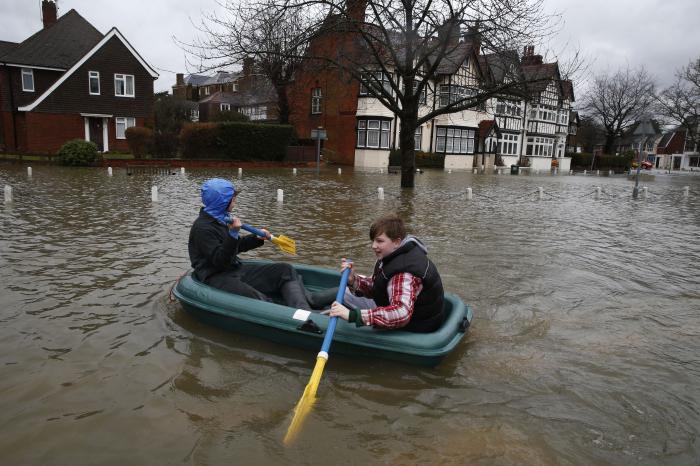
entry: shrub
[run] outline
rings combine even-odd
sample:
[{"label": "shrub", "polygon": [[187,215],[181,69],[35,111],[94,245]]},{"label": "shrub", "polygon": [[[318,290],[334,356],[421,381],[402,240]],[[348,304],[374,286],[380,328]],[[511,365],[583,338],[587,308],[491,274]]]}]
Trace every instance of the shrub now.
[{"label": "shrub", "polygon": [[[440,153],[417,151],[415,153],[415,163],[417,168],[444,168],[444,163],[445,155]],[[401,153],[400,149],[391,149],[389,156],[389,166],[401,166]]]},{"label": "shrub", "polygon": [[591,169],[591,163],[593,162],[593,169],[622,171],[630,167],[634,157],[634,153],[628,153],[621,155],[596,155],[594,161],[593,159],[593,155],[589,153],[578,153],[572,155],[572,167],[589,170]]},{"label": "shrub", "polygon": [[57,155],[58,162],[62,165],[75,166],[88,166],[94,163],[98,158],[97,146],[92,142],[80,139],[75,139],[65,143],[60,149]]},{"label": "shrub", "polygon": [[130,151],[137,159],[142,158],[149,152],[153,144],[153,132],[151,129],[144,127],[130,127],[126,129],[125,134]]},{"label": "shrub", "polygon": [[213,121],[218,122],[246,122],[251,121],[247,115],[234,111],[229,110],[227,111],[222,111],[214,115]]},{"label": "shrub", "polygon": [[164,158],[173,158],[177,155],[179,144],[178,136],[176,133],[164,132],[154,132],[151,154]]},{"label": "shrub", "polygon": [[218,144],[218,124],[214,123],[191,123],[183,125],[179,136],[181,149],[183,157],[190,158],[221,158],[221,150]]}]

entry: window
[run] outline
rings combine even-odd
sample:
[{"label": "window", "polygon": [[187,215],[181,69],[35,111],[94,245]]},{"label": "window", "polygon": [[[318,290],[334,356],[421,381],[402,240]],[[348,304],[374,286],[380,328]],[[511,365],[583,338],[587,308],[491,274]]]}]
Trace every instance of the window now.
[{"label": "window", "polygon": [[34,83],[33,69],[23,68],[21,70],[22,86],[22,90],[28,92],[35,92]]},{"label": "window", "polygon": [[133,97],[135,96],[134,89],[134,75],[119,74],[115,74],[115,96]]},{"label": "window", "polygon": [[440,85],[440,107],[442,107],[459,102],[459,106],[465,104],[462,100],[470,98],[476,95],[476,91],[473,89],[457,85]]},{"label": "window", "polygon": [[95,71],[89,71],[89,95],[100,95],[100,76],[99,72]]},{"label": "window", "polygon": [[467,129],[447,127],[437,127],[436,148],[436,152],[463,154],[473,154],[475,147],[475,130],[471,129]]},{"label": "window", "polygon": [[390,82],[390,75],[380,71],[379,72],[367,73],[363,73],[360,85],[360,95],[363,96],[370,95],[370,88],[375,90],[375,94],[379,94],[382,87],[388,94],[392,94],[392,90]]},{"label": "window", "polygon": [[389,120],[367,119],[358,120],[357,129],[357,148],[376,148],[389,149],[389,138],[391,122]]},{"label": "window", "polygon": [[199,110],[193,109],[190,112],[190,121],[194,122],[198,122],[199,120]]},{"label": "window", "polygon": [[231,108],[229,103],[221,103],[220,106],[220,111],[230,111]]},{"label": "window", "polygon": [[550,157],[552,156],[553,144],[553,138],[535,137],[527,137],[526,155],[530,155]]},{"label": "window", "polygon": [[414,148],[415,151],[420,151],[421,149],[422,135],[422,127],[420,126],[419,125],[416,129],[415,133]]},{"label": "window", "polygon": [[116,139],[126,139],[125,133],[126,129],[135,126],[135,118],[131,117],[115,117],[116,127]]},{"label": "window", "polygon": [[234,92],[238,92],[239,90],[239,84],[237,81],[232,84],[232,91]]},{"label": "window", "polygon": [[320,87],[312,89],[311,108],[311,114],[320,114],[321,112],[322,91]]},{"label": "window", "polygon": [[242,107],[238,110],[242,113],[248,116],[252,120],[263,120],[267,119],[267,108],[264,104],[259,106]]},{"label": "window", "polygon": [[497,149],[497,153],[504,155],[518,155],[518,135],[514,134],[503,134],[500,141],[498,143]]},{"label": "window", "polygon": [[[418,95],[418,100],[419,104],[426,104],[427,100],[427,93],[428,85],[426,84],[423,88],[423,89],[419,96]],[[418,83],[414,83],[413,89],[413,93],[416,94],[418,85]]]},{"label": "window", "polygon": [[504,100],[499,100],[496,105],[496,114],[521,117],[522,112],[521,108],[518,103],[510,101]]}]

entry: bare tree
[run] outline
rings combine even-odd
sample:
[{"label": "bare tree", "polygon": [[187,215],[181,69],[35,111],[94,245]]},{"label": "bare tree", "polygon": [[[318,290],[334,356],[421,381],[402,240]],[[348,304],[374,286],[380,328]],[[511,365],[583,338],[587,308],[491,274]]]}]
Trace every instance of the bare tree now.
[{"label": "bare tree", "polygon": [[641,120],[648,115],[654,101],[654,82],[643,67],[635,70],[628,68],[620,70],[613,74],[602,74],[594,77],[592,83],[583,99],[582,111],[596,121],[605,130],[605,139],[604,152],[610,154],[612,152],[615,139],[621,135],[636,122]]},{"label": "bare tree", "polygon": [[201,36],[193,43],[179,43],[191,58],[196,58],[202,65],[198,67],[201,71],[218,69],[242,64],[247,58],[252,58],[254,71],[270,82],[277,92],[279,121],[288,124],[290,111],[287,97],[286,88],[304,57],[309,43],[309,35],[313,30],[314,18],[301,16],[302,11],[294,9],[280,9],[274,0],[261,0],[250,3],[244,0],[228,0],[218,4],[221,8],[219,12],[205,15],[198,26]]},{"label": "bare tree", "polygon": [[686,140],[690,147],[696,147],[700,142],[699,128],[700,122],[700,57],[679,70],[676,74],[676,82],[671,86],[665,89],[656,96],[656,108],[658,113],[678,126],[686,132]]},{"label": "bare tree", "polygon": [[[302,59],[305,67],[330,67],[348,79],[360,81],[366,93],[376,98],[400,119],[399,143],[402,162],[401,187],[413,187],[415,172],[414,135],[418,126],[440,115],[480,107],[490,98],[509,93],[523,95],[527,92],[522,74],[513,73],[506,79],[487,85],[482,76],[470,76],[471,83],[466,93],[450,96],[446,103],[418,112],[425,91],[435,94],[444,68],[458,68],[465,60],[463,34],[468,31],[477,32],[481,51],[489,54],[502,54],[508,58],[523,46],[539,43],[555,32],[559,24],[558,16],[544,13],[543,0],[254,0],[232,10],[233,18],[225,21],[209,17],[220,29],[203,29],[213,40],[200,43],[201,50],[219,50],[221,60],[232,56],[239,60],[243,54],[269,58],[273,68],[289,70],[280,81],[289,80]],[[335,40],[336,47],[313,47],[314,39],[324,36],[343,37]],[[216,58],[209,54],[202,54],[205,59]],[[277,46],[280,34],[283,39]]]}]

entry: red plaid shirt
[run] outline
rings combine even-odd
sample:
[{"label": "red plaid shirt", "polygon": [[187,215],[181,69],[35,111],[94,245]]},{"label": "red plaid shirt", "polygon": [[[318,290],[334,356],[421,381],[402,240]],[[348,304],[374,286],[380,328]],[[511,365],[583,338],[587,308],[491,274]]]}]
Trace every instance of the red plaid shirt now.
[{"label": "red plaid shirt", "polygon": [[[384,328],[398,328],[406,326],[411,318],[417,296],[422,291],[422,279],[411,274],[405,272],[395,274],[390,280],[387,287],[389,299],[389,305],[376,307],[372,309],[363,309],[359,311],[363,324]],[[356,275],[352,289],[355,293],[372,299],[373,278]]]}]

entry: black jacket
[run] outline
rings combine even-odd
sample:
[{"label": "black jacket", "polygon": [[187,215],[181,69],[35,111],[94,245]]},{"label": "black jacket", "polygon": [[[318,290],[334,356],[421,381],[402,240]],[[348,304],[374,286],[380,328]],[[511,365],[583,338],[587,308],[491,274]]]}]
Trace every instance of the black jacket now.
[{"label": "black jacket", "polygon": [[230,236],[228,227],[220,223],[201,208],[199,216],[192,225],[189,236],[188,251],[195,278],[205,283],[212,276],[216,274],[235,270],[241,264],[236,254],[256,248],[264,244],[263,240],[253,235],[250,235],[236,239]]},{"label": "black jacket", "polygon": [[434,264],[429,260],[424,246],[415,238],[411,237],[408,241],[386,257],[376,263],[373,276],[373,297],[378,306],[389,306],[388,283],[393,275],[406,272],[422,279],[422,289],[416,298],[413,313],[409,322],[403,329],[415,332],[431,332],[438,329],[442,325],[444,318],[443,306],[444,302],[444,292],[440,276]]}]

